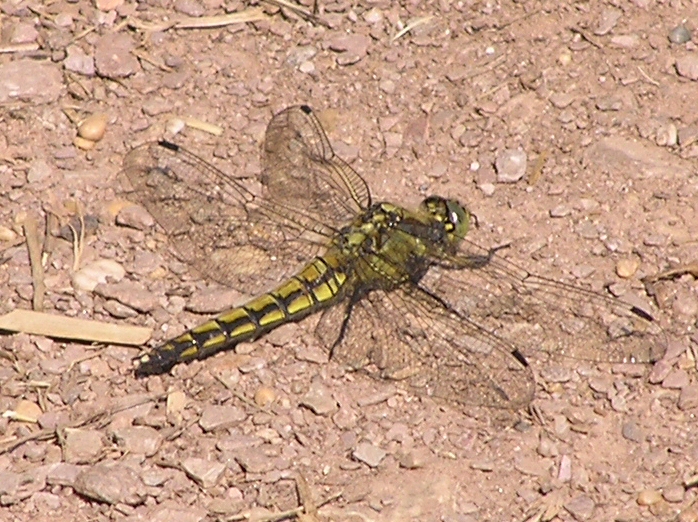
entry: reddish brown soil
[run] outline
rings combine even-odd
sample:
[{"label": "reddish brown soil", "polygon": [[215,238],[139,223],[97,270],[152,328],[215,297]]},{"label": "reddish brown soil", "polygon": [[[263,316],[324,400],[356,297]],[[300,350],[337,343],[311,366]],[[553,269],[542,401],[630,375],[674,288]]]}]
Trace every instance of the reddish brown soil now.
[{"label": "reddish brown soil", "polygon": [[[168,254],[162,237],[117,222],[119,189],[116,179],[124,154],[137,144],[164,136],[199,152],[235,176],[259,173],[259,145],[270,116],[285,106],[306,102],[320,112],[336,151],[366,178],[376,198],[414,206],[428,193],[459,198],[478,216],[472,239],[482,244],[513,243],[520,263],[553,276],[568,274],[596,285],[613,284],[645,294],[641,278],[698,260],[698,207],[696,165],[698,50],[693,43],[671,43],[670,32],[684,21],[690,31],[698,13],[690,2],[641,0],[629,2],[499,2],[321,3],[319,16],[329,27],[265,6],[265,20],[204,29],[167,28],[167,23],[183,16],[216,15],[244,9],[242,2],[178,0],[135,3],[60,0],[41,4],[3,2],[0,65],[0,221],[0,312],[32,308],[32,276],[21,224],[27,215],[43,224],[49,211],[69,217],[77,202],[85,214],[99,218],[86,238],[78,269],[104,257],[120,263],[133,285],[130,306],[103,293],[75,290],[72,244],[57,238],[45,270],[45,309],[52,313],[153,327],[159,341],[197,323],[240,297],[207,283]],[[130,364],[138,348],[93,347],[24,334],[0,336],[0,411],[22,411],[38,423],[0,419],[0,520],[146,520],[195,521],[248,513],[261,517],[300,506],[295,484],[307,482],[306,520],[447,521],[587,520],[698,520],[695,502],[697,392],[694,329],[698,315],[698,288],[693,271],[656,284],[654,300],[669,342],[669,356],[654,367],[597,365],[570,360],[534,366],[539,384],[532,414],[460,408],[398,393],[390,384],[346,373],[322,354],[308,322],[289,326],[236,352],[175,369],[172,375],[136,380]],[[74,146],[75,119],[97,112],[108,115],[106,136],[88,153]],[[493,161],[507,150],[520,148],[528,157],[527,177],[515,183],[498,183]],[[188,127],[173,137],[171,119],[195,118],[223,128],[220,137]],[[115,495],[98,502],[80,482]],[[342,493],[313,514],[311,503]],[[322,411],[304,406],[310,389]],[[141,405],[115,413],[120,404],[141,399]],[[127,224],[142,225],[148,218],[137,212]],[[402,27],[429,16],[398,38]],[[276,401],[266,406],[264,393],[272,393]]]}]

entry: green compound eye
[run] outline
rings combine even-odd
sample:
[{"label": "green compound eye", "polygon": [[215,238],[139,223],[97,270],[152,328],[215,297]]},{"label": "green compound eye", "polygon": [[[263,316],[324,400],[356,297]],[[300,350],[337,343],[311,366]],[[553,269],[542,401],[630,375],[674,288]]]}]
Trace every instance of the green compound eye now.
[{"label": "green compound eye", "polygon": [[465,237],[470,227],[470,212],[456,200],[446,200],[447,220],[454,228],[449,232],[454,235],[457,239],[461,239]]}]

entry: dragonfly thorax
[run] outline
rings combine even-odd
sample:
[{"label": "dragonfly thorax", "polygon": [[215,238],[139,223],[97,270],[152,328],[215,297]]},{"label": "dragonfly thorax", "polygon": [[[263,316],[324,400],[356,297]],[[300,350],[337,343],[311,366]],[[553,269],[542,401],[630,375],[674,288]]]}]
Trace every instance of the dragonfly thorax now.
[{"label": "dragonfly thorax", "polygon": [[379,251],[384,241],[384,236],[404,219],[404,209],[389,203],[375,203],[359,215],[348,225],[341,230],[334,243],[346,252],[368,251]]}]

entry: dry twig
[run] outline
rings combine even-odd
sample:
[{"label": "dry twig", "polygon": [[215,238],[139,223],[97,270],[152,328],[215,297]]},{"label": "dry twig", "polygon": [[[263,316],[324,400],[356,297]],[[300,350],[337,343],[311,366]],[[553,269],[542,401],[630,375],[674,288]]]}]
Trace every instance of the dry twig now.
[{"label": "dry twig", "polygon": [[672,269],[667,270],[651,276],[648,276],[642,280],[646,283],[653,283],[662,280],[674,279],[674,278],[687,274],[691,274],[694,278],[698,278],[698,260],[690,263],[681,265]]},{"label": "dry twig", "polygon": [[0,46],[0,54],[18,53],[35,51],[40,48],[38,44],[33,42],[28,43],[12,44],[9,45]]},{"label": "dry twig", "polygon": [[81,206],[76,201],[77,207],[77,214],[79,221],[78,231],[76,228],[71,222],[68,222],[68,226],[72,233],[73,243],[72,241],[73,251],[73,272],[77,272],[80,266],[80,262],[84,250],[85,234],[85,226],[84,215]]},{"label": "dry twig", "polygon": [[28,310],[16,309],[0,317],[0,329],[13,332],[19,332],[55,338],[79,340],[80,341],[139,346],[143,344],[150,338],[152,330],[148,328],[122,324],[115,324],[98,321],[63,316]]},{"label": "dry twig", "polygon": [[537,157],[532,169],[528,178],[528,185],[535,185],[540,179],[542,175],[542,171],[549,155],[547,150],[543,150]]},{"label": "dry twig", "polygon": [[31,269],[33,289],[34,289],[32,304],[33,310],[39,311],[43,310],[43,302],[46,289],[44,278],[44,271],[42,261],[41,240],[40,242],[37,224],[36,220],[32,217],[27,216],[24,220],[22,224],[29,254]]},{"label": "dry twig", "polygon": [[[262,0],[279,8],[287,9],[303,19],[319,25],[321,25],[327,28],[331,28],[330,24],[318,16],[315,11],[313,12],[309,11],[301,6],[291,3],[286,0]],[[317,4],[315,4],[316,8]]]},{"label": "dry twig", "polygon": [[130,52],[138,58],[160,69],[165,72],[172,72],[173,70],[172,68],[157,60],[151,57],[146,53],[138,49],[134,49]]},{"label": "dry twig", "polygon": [[430,15],[423,17],[417,18],[411,21],[400,31],[391,39],[391,43],[395,41],[409,32],[415,28],[428,22],[432,20],[435,16]]}]

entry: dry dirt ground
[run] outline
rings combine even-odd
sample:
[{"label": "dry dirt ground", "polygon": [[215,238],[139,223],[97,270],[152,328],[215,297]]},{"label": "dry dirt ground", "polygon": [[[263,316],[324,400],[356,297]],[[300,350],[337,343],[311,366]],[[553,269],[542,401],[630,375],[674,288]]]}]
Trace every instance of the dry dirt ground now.
[{"label": "dry dirt ground", "polygon": [[[336,150],[366,178],[376,198],[414,206],[428,193],[460,198],[479,217],[473,239],[485,245],[512,242],[519,263],[555,277],[566,274],[597,286],[626,287],[654,302],[670,347],[666,358],[653,366],[593,364],[570,360],[534,367],[538,383],[533,411],[499,412],[443,404],[401,393],[388,383],[344,372],[320,350],[307,323],[289,326],[240,350],[176,369],[169,375],[136,380],[131,365],[138,347],[91,345],[33,335],[3,333],[0,348],[0,520],[156,520],[275,519],[271,514],[296,509],[299,519],[353,521],[698,520],[696,501],[698,388],[696,382],[694,325],[698,316],[697,247],[698,50],[690,38],[698,13],[696,1],[554,1],[320,2],[317,20],[266,4],[248,6],[239,1],[153,0],[58,0],[47,2],[4,0],[0,6],[0,292],[2,312],[32,308],[34,288],[25,236],[33,218],[41,238],[49,215],[43,309],[57,315],[152,327],[154,343],[201,321],[241,296],[206,282],[174,258],[141,209],[124,210],[116,180],[124,154],[137,144],[165,136],[196,151],[237,177],[260,173],[259,148],[268,119],[285,106],[306,102],[320,113]],[[77,121],[93,113],[107,114],[106,134],[89,152],[76,145]],[[527,160],[524,178],[505,184],[493,164],[521,150]],[[89,217],[77,264],[66,222],[77,210]],[[105,258],[96,275],[115,277],[89,291],[75,282],[74,272]],[[641,279],[675,267],[681,268],[646,295]],[[244,11],[253,21],[220,20],[211,28],[185,25]]]}]

